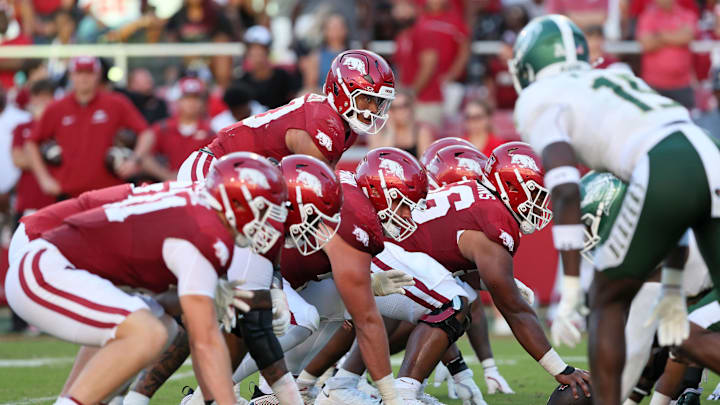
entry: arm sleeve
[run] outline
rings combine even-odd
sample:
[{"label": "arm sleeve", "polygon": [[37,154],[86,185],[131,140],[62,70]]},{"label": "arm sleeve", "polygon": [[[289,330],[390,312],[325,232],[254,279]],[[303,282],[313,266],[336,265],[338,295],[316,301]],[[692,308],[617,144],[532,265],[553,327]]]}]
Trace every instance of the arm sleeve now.
[{"label": "arm sleeve", "polygon": [[193,244],[186,240],[174,238],[167,238],[163,244],[162,251],[163,259],[166,265],[178,280],[178,296],[189,295],[203,295],[213,299],[218,278],[215,270],[212,265]]},{"label": "arm sleeve", "polygon": [[122,119],[121,121],[125,127],[129,128],[135,131],[139,136],[148,126],[147,122],[134,105],[130,102],[128,98],[118,92],[117,95],[121,109]]}]

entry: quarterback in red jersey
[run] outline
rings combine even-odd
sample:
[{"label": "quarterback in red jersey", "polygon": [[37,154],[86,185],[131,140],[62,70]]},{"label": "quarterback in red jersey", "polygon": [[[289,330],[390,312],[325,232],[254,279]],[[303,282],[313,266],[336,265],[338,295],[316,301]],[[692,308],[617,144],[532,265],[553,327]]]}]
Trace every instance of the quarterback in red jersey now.
[{"label": "quarterback in red jersey", "polygon": [[22,248],[20,260],[13,262],[6,278],[6,288],[9,304],[25,320],[46,332],[72,342],[101,347],[57,404],[97,403],[159,354],[168,336],[165,326],[152,314],[144,301],[118,289],[116,285],[145,288],[157,292],[166,291],[171,284],[176,284],[189,333],[194,362],[201,384],[219,403],[235,404],[230,382],[228,355],[217,328],[213,301],[218,277],[224,275],[233,259],[232,255],[234,243],[248,247],[261,256],[269,253],[282,236],[282,225],[286,216],[287,190],[280,172],[268,162],[257,155],[239,152],[220,160],[214,167],[205,186],[197,190],[186,188],[144,194],[90,209],[65,218],[60,226],[49,230]]},{"label": "quarterback in red jersey", "polygon": [[311,93],[297,98],[285,105],[263,113],[252,116],[219,131],[217,137],[206,147],[195,152],[188,157],[179,170],[178,180],[195,181],[203,179],[213,160],[233,151],[250,151],[280,161],[283,157],[293,154],[304,154],[312,156],[334,166],[343,154],[355,141],[358,134],[374,134],[380,131],[386,122],[390,104],[394,98],[395,79],[391,68],[381,56],[367,50],[350,50],[339,54],[332,63],[321,95]]}]

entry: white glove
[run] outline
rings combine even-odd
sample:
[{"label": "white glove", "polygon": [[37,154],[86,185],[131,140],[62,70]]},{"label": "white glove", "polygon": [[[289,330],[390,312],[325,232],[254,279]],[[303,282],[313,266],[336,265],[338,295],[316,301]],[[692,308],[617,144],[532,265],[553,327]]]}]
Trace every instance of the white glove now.
[{"label": "white glove", "polygon": [[371,274],[371,285],[374,296],[384,296],[392,294],[406,294],[402,287],[416,285],[413,277],[400,270],[389,270]]},{"label": "white glove", "polygon": [[251,309],[249,305],[242,300],[242,298],[248,299],[254,297],[254,292],[241,289],[237,287],[244,283],[244,280],[237,280],[230,282],[221,278],[216,285],[215,298],[215,304],[216,314],[223,330],[228,334],[236,325],[236,309],[244,313]]},{"label": "white glove", "polygon": [[581,340],[581,328],[584,323],[584,319],[579,312],[582,301],[582,291],[580,287],[579,277],[564,275],[561,299],[557,309],[556,314],[551,326],[551,335],[554,345],[566,344],[570,347],[576,346]]},{"label": "white glove", "polygon": [[531,306],[534,304],[534,299],[535,299],[533,290],[526,286],[524,283],[517,279],[514,279],[516,285],[520,292],[520,293],[525,301]]},{"label": "white glove", "polygon": [[455,383],[455,387],[458,398],[462,400],[463,405],[487,405],[480,390],[473,379],[473,374],[472,370],[468,369],[460,372],[453,376]]},{"label": "white glove", "polygon": [[689,322],[687,318],[687,309],[685,296],[682,287],[682,271],[665,268],[662,269],[662,287],[661,292],[652,315],[645,324],[645,328],[649,326],[657,319],[659,321],[657,334],[660,346],[676,346],[681,344],[689,335]]},{"label": "white glove", "polygon": [[447,382],[448,394],[449,399],[456,399],[458,398],[455,387],[455,383],[449,371],[443,363],[439,363],[436,367],[433,382],[433,387],[440,387],[443,382]]},{"label": "white glove", "polygon": [[270,288],[273,310],[272,308],[273,319],[272,323],[274,332],[276,336],[281,336],[285,334],[290,325],[291,315],[285,294],[281,289],[275,288]]},{"label": "white glove", "polygon": [[493,359],[490,358],[483,361],[483,365],[484,377],[488,392],[489,395],[493,395],[497,392],[505,394],[513,394],[515,393],[504,378],[500,373]]}]

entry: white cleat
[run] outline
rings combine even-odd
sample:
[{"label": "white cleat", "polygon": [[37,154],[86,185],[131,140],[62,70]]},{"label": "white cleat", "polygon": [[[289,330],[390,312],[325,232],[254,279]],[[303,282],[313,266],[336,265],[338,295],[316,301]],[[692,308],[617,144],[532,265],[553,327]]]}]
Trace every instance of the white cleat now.
[{"label": "white cleat", "polygon": [[303,385],[298,383],[298,389],[301,397],[305,405],[312,405],[314,404],[319,392],[320,392],[320,388],[314,385],[310,386]]},{"label": "white cleat", "polygon": [[418,396],[418,399],[422,404],[427,405],[446,405],[443,403],[433,396],[424,392],[420,392]]},{"label": "white cleat", "polygon": [[360,379],[360,381],[357,387],[360,391],[372,397],[377,398],[381,398],[379,390],[368,382],[367,378],[363,375]]},{"label": "white cleat", "polygon": [[381,405],[380,398],[374,398],[359,390],[353,385],[354,381],[350,381],[346,378],[333,377],[328,380],[318,394],[314,405],[344,405],[348,404],[359,405]]}]

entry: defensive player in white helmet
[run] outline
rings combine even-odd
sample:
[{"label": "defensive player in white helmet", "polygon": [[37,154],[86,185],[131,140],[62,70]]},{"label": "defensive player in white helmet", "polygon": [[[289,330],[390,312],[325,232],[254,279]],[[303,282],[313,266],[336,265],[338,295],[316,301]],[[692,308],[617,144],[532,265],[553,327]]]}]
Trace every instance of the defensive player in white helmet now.
[{"label": "defensive player in white helmet", "polygon": [[[644,281],[688,229],[693,228],[702,254],[714,277],[720,274],[720,250],[716,247],[720,232],[720,145],[691,123],[688,111],[677,103],[654,92],[645,82],[624,70],[593,70],[589,59],[587,41],[578,27],[563,15],[549,15],[534,19],[519,34],[508,66],[519,96],[514,113],[519,133],[543,158],[545,185],[551,192],[555,223],[553,230],[554,245],[561,253],[565,274],[562,297],[570,303],[558,315],[570,340],[579,337],[567,320],[577,311],[581,292],[578,276],[585,229],[581,223],[578,162],[597,170],[609,171],[629,185],[618,216],[613,223],[607,240],[597,248],[594,260],[596,272],[590,294],[590,361],[593,378],[595,403],[620,405],[620,377],[625,358],[624,321],[630,302]],[[663,286],[655,314],[659,319],[659,340],[662,345],[678,345],[689,335],[689,327],[682,287],[681,264],[666,262],[662,275]]]}]

